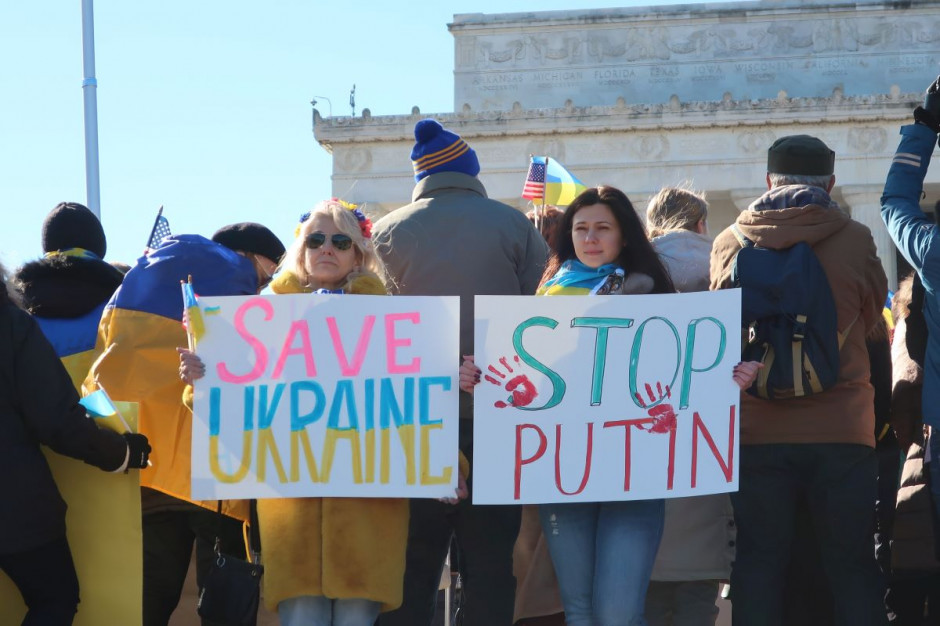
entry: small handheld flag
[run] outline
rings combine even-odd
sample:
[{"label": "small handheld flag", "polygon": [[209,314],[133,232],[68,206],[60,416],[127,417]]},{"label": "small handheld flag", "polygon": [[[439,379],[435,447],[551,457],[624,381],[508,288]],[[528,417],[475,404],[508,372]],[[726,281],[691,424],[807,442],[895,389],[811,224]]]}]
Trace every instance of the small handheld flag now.
[{"label": "small handheld flag", "polygon": [[154,223],[148,243],[147,248],[151,250],[156,249],[162,242],[166,238],[172,235],[167,217],[162,216],[163,206],[161,205]]},{"label": "small handheld flag", "polygon": [[545,185],[545,157],[532,156],[526,179],[522,193],[522,198],[527,199],[541,199],[544,197]]},{"label": "small handheld flag", "polygon": [[87,414],[93,418],[107,425],[110,429],[120,433],[131,432],[130,427],[104,389],[99,386],[97,390],[86,396],[80,400],[80,404],[84,407]]},{"label": "small handheld flag", "polygon": [[181,281],[181,285],[183,301],[183,325],[187,332],[188,344],[189,349],[193,350],[198,342],[205,334],[205,325],[198,299],[193,289],[192,282],[192,277],[190,276],[188,281]]},{"label": "small handheld flag", "polygon": [[547,157],[532,156],[530,165],[522,195],[526,199],[532,199],[538,204],[544,204],[566,206],[572,202],[576,196],[586,189],[585,185],[557,161]]}]

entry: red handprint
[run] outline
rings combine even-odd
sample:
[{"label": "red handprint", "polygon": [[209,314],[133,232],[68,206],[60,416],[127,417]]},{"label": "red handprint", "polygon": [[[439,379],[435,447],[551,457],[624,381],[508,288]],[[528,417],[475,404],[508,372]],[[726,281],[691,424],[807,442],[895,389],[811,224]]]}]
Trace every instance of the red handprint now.
[{"label": "red handprint", "polygon": [[[489,374],[484,375],[484,379],[497,386],[503,387],[512,394],[504,401],[498,401],[493,404],[497,408],[505,408],[509,406],[521,407],[529,405],[538,396],[534,385],[525,374],[518,374],[509,379],[503,386],[503,382],[509,374],[513,374],[514,370],[506,357],[498,359],[507,372],[504,373],[492,365],[487,366],[487,370],[499,378],[498,380]],[[519,356],[514,356],[514,362],[519,363]]]},{"label": "red handprint", "polygon": [[[677,430],[677,416],[674,409],[670,404],[661,403],[649,408],[648,407],[647,412],[652,421],[648,428],[638,427],[649,432],[662,434]],[[644,387],[650,402],[656,402],[671,397],[671,391],[669,385],[665,385],[665,390],[660,382],[656,384],[658,399],[654,394],[651,385],[647,383]],[[638,391],[635,395],[639,405],[643,408],[647,408],[647,403]]]}]

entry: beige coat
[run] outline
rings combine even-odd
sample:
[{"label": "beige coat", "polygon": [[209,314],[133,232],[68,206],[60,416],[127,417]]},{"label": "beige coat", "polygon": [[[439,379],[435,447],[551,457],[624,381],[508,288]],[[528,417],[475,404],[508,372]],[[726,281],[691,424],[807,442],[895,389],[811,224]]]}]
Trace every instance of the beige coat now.
[{"label": "beige coat", "polygon": [[[667,499],[664,530],[651,577],[652,581],[679,581],[728,579],[735,552],[734,543],[736,535],[730,498],[727,493],[702,496]],[[667,268],[674,285],[679,292],[707,291],[709,284],[709,262],[711,242],[706,236],[687,230],[675,230],[653,239],[652,244]]]},{"label": "beige coat", "polygon": [[[333,598],[360,598],[381,602],[383,611],[391,610],[401,605],[409,518],[408,499],[349,498],[258,499],[259,524],[265,569],[264,582],[265,604],[273,611],[282,600],[303,595],[315,595]],[[378,295],[386,293],[378,279],[364,276],[353,281],[350,293]],[[283,277],[274,288],[275,292],[292,292],[300,284]]]}]

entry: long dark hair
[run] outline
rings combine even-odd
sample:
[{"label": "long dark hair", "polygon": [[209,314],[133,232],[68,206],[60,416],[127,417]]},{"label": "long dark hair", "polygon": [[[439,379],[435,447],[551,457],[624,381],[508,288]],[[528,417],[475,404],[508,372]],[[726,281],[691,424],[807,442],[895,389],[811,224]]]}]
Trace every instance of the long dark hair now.
[{"label": "long dark hair", "polygon": [[555,231],[554,241],[550,242],[554,253],[547,264],[542,280],[542,284],[554,275],[565,261],[576,258],[572,235],[574,216],[580,209],[597,204],[602,204],[608,207],[615,217],[619,226],[624,245],[615,263],[627,273],[638,272],[649,275],[654,281],[653,293],[674,293],[675,289],[667,271],[649,241],[645,230],[630,201],[624,193],[618,189],[610,186],[601,186],[587,189],[574,199],[565,211]]}]

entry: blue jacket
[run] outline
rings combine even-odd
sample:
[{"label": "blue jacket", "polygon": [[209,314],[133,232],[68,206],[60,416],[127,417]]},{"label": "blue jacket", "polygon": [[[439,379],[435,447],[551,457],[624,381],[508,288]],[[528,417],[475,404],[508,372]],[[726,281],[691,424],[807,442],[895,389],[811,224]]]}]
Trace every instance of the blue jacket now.
[{"label": "blue jacket", "polygon": [[918,273],[926,289],[924,312],[928,330],[928,342],[924,367],[923,408],[924,422],[933,427],[940,427],[940,299],[940,233],[934,221],[922,212],[919,205],[924,180],[937,139],[937,134],[927,127],[917,124],[901,127],[902,138],[890,167],[882,199],[882,217],[894,242],[908,261]]}]

